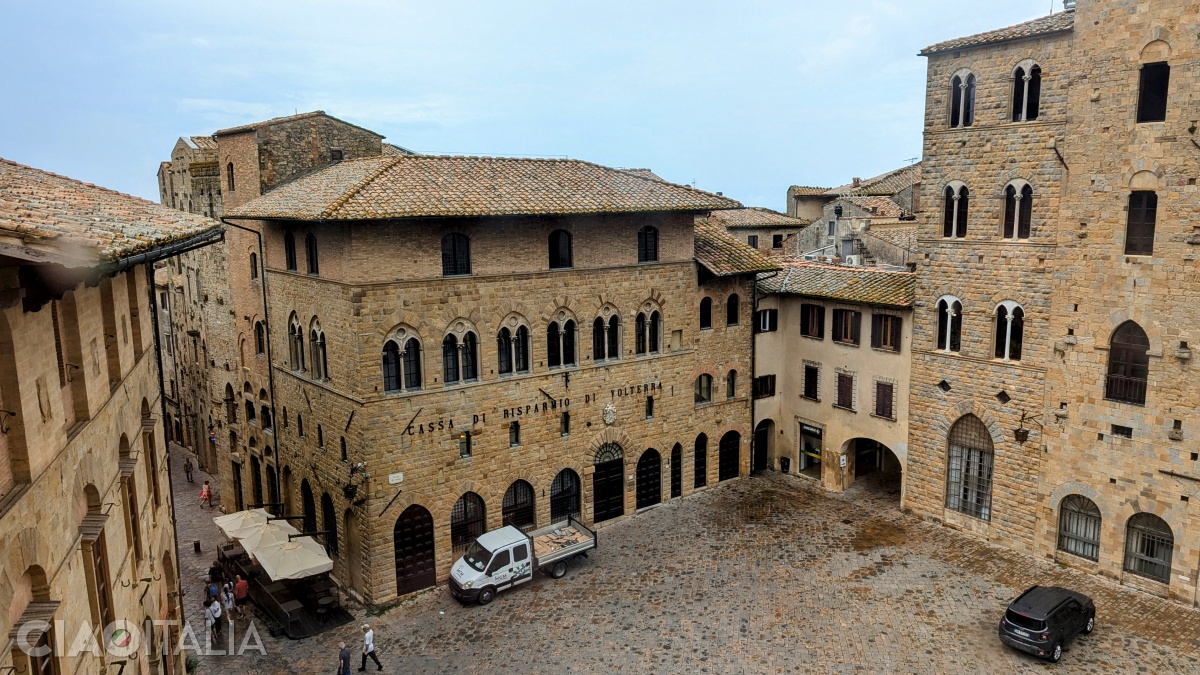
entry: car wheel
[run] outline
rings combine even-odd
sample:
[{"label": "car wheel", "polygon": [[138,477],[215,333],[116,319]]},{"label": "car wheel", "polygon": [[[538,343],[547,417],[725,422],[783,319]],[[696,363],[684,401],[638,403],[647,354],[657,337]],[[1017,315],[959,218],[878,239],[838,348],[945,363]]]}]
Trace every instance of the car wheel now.
[{"label": "car wheel", "polygon": [[1051,652],[1049,656],[1049,660],[1054,663],[1058,663],[1061,659],[1063,651],[1061,642],[1054,645]]},{"label": "car wheel", "polygon": [[478,603],[481,605],[487,605],[495,598],[495,590],[491,587],[486,587],[479,592]]},{"label": "car wheel", "polygon": [[1082,631],[1085,634],[1091,634],[1095,627],[1095,619],[1094,615],[1089,616],[1085,625]]},{"label": "car wheel", "polygon": [[552,566],[550,574],[552,578],[559,579],[566,575],[567,569],[567,564],[563,561],[559,561]]}]

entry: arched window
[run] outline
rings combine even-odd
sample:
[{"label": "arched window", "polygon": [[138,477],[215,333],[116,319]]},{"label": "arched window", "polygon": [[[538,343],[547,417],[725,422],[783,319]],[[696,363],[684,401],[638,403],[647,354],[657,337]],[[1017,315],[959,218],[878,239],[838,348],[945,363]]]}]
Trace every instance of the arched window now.
[{"label": "arched window", "polygon": [[937,324],[937,349],[950,352],[958,352],[961,348],[961,329],[963,308],[961,303],[958,299],[951,296],[940,298],[937,304],[938,319]]},{"label": "arched window", "polygon": [[512,421],[509,426],[509,441],[510,447],[516,447],[521,444],[520,435],[520,424],[516,421]]},{"label": "arched window", "polygon": [[251,401],[246,401],[245,406],[247,422],[250,424],[257,424],[256,417],[257,417],[254,403]]},{"label": "arched window", "polygon": [[1127,321],[1119,326],[1112,336],[1109,351],[1105,398],[1144,406],[1147,386],[1149,361],[1148,353],[1150,345],[1146,333],[1134,321]]},{"label": "arched window", "polygon": [[421,343],[414,337],[408,339],[402,352],[403,362],[403,377],[405,389],[410,391],[422,389],[422,380]]},{"label": "arched window", "polygon": [[662,334],[662,323],[661,314],[657,311],[653,311],[650,316],[649,327],[649,349],[651,353],[659,353],[661,350]]},{"label": "arched window", "polygon": [[1089,499],[1080,495],[1073,494],[1065,497],[1061,502],[1058,535],[1058,549],[1091,560],[1098,560],[1100,539],[1101,513],[1095,504]]},{"label": "arched window", "polygon": [[638,263],[657,262],[659,259],[658,245],[659,233],[657,228],[650,226],[646,226],[638,231]]},{"label": "arched window", "polygon": [[1162,518],[1150,513],[1138,513],[1131,517],[1127,525],[1124,570],[1163,583],[1170,583],[1173,548],[1173,534],[1171,528]]},{"label": "arched window", "polygon": [[1133,191],[1130,195],[1128,206],[1125,251],[1125,255],[1153,255],[1157,209],[1157,194],[1153,191]]},{"label": "arched window", "polygon": [[237,420],[237,405],[234,391],[231,385],[226,384],[224,400],[226,408],[226,421],[229,423],[235,423]]},{"label": "arched window", "polygon": [[1021,359],[1022,349],[1024,312],[1020,306],[1010,301],[1006,301],[997,306],[995,317],[995,330],[994,353],[995,358],[1016,361]]},{"label": "arched window", "polygon": [[575,334],[575,321],[567,320],[561,325],[557,322],[551,322],[547,328],[547,362],[549,367],[554,368],[570,365],[576,365]]},{"label": "arched window", "polygon": [[285,260],[286,270],[292,272],[297,271],[297,258],[295,237],[293,233],[289,231],[284,233]]},{"label": "arched window", "polygon": [[255,323],[254,332],[255,330],[255,342],[256,354],[260,356],[265,355],[266,347],[265,343],[266,339],[265,334],[265,329],[261,321]]},{"label": "arched window", "polygon": [[234,164],[231,162],[227,164],[227,186],[229,192],[235,192],[235,185]]},{"label": "arched window", "polygon": [[974,115],[976,80],[975,76],[969,72],[957,74],[951,79],[951,90],[950,127],[972,127]]},{"label": "arched window", "polygon": [[593,323],[593,333],[592,337],[593,347],[593,359],[596,361],[604,360],[606,355],[606,347],[605,324],[604,319],[597,317]]},{"label": "arched window", "polygon": [[478,341],[475,332],[468,332],[464,334],[462,342],[462,376],[464,381],[473,381],[478,379]]},{"label": "arched window", "polygon": [[647,318],[644,312],[639,312],[635,320],[635,353],[639,355],[643,355],[647,353]]},{"label": "arched window", "polygon": [[562,229],[553,231],[549,236],[549,268],[556,269],[570,268],[573,266],[572,255],[572,238],[570,233]]},{"label": "arched window", "polygon": [[310,232],[305,237],[307,265],[307,273],[314,276],[319,274],[319,267],[317,243],[315,235]]},{"label": "arched window", "polygon": [[260,424],[264,430],[272,430],[272,416],[270,407],[266,405],[261,405]]},{"label": "arched window", "polygon": [[1012,121],[1017,122],[1032,121],[1038,119],[1040,102],[1041,72],[1040,66],[1033,65],[1027,68],[1019,67],[1014,71],[1013,86]]},{"label": "arched window", "polygon": [[250,278],[253,280],[257,280],[259,276],[258,262],[258,258],[257,253],[252,252],[250,255]]},{"label": "arched window", "polygon": [[453,384],[459,382],[460,377],[458,353],[458,341],[455,335],[446,335],[443,340],[442,350],[443,368],[443,382],[446,384]]},{"label": "arched window", "polygon": [[712,387],[713,379],[711,375],[707,374],[702,374],[695,380],[694,393],[694,400],[695,404],[708,403],[712,401]]},{"label": "arched window", "polygon": [[443,276],[470,275],[471,271],[469,245],[469,241],[466,235],[461,233],[449,233],[442,238],[442,256]]},{"label": "arched window", "polygon": [[524,480],[518,480],[511,484],[504,496],[502,505],[503,525],[511,525],[520,529],[529,529],[536,525],[534,495],[532,486]]},{"label": "arched window", "polygon": [[694,446],[694,487],[697,488],[705,486],[707,482],[707,435],[702,433],[697,436]]},{"label": "arched window", "polygon": [[726,376],[726,394],[728,400],[736,397],[737,370],[730,370]]},{"label": "arched window", "polygon": [[401,391],[402,373],[400,351],[399,346],[393,340],[389,340],[385,343],[382,354],[384,383],[384,393],[394,393]]},{"label": "arched window", "polygon": [[550,494],[551,522],[556,523],[566,519],[570,516],[578,517],[580,513],[580,480],[578,474],[570,469],[564,469],[557,474],[552,483]]},{"label": "arched window", "polygon": [[339,552],[338,531],[337,517],[332,498],[328,493],[323,493],[321,500],[322,510],[322,527],[325,532],[324,536],[325,548],[327,553],[332,556],[336,556]]},{"label": "arched window", "polygon": [[507,374],[512,374],[513,370],[512,347],[512,332],[506,327],[502,327],[498,333],[497,338],[498,373],[502,375]]},{"label": "arched window", "polygon": [[515,333],[512,344],[514,360],[514,367],[517,373],[528,373],[530,370],[530,348],[529,331],[527,327],[523,325],[518,327]]},{"label": "arched window", "polygon": [[736,294],[732,294],[727,300],[727,315],[726,320],[727,326],[736,326],[739,322],[739,296]]},{"label": "arched window", "polygon": [[1031,231],[1033,192],[1032,187],[1028,185],[1019,186],[1011,183],[1005,189],[1004,234],[1005,239],[1029,239]]},{"label": "arched window", "polygon": [[452,547],[456,553],[461,553],[478,537],[485,533],[486,527],[486,511],[483,499],[477,494],[473,492],[468,492],[459,497],[452,510],[451,521]]},{"label": "arched window", "polygon": [[618,359],[620,356],[620,320],[618,316],[614,315],[609,320],[607,330],[607,357],[610,359]]},{"label": "arched window", "polygon": [[962,238],[966,236],[969,211],[969,189],[964,185],[951,185],[944,188],[944,208],[943,237],[948,238]]},{"label": "arched window", "polygon": [[704,297],[700,303],[699,317],[700,329],[711,329],[712,325],[712,300],[708,297]]},{"label": "arched window", "polygon": [[305,371],[304,333],[297,316],[293,313],[289,326],[289,346],[290,365],[293,371]]},{"label": "arched window", "polygon": [[992,483],[994,454],[992,438],[986,426],[978,417],[969,414],[960,418],[951,428],[948,439],[948,458],[946,507],[983,520],[990,520]]},{"label": "arched window", "polygon": [[310,331],[310,342],[312,373],[313,379],[322,380],[329,380],[325,337],[318,320],[314,318]]}]

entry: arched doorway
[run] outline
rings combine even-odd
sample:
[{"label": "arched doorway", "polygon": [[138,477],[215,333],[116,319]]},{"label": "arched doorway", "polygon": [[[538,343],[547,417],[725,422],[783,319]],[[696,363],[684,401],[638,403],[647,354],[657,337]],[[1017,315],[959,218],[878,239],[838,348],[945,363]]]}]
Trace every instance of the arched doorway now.
[{"label": "arched doorway", "polygon": [[436,581],[436,570],[434,550],[434,535],[433,520],[429,511],[422,506],[414,504],[410,506],[399,516],[394,527],[394,546],[397,589],[397,595],[403,595],[434,585]]},{"label": "arched doorway", "polygon": [[570,516],[578,516],[580,512],[580,480],[578,474],[570,469],[564,469],[553,479],[550,495],[551,523],[565,520]]},{"label": "arched doorway", "polygon": [[719,468],[718,482],[739,477],[740,472],[740,434],[735,431],[728,431],[721,439],[719,443]]},{"label": "arched doorway", "polygon": [[478,537],[486,531],[486,511],[483,499],[477,494],[473,492],[467,492],[459,498],[452,509],[451,522],[452,549],[456,555],[463,551]]},{"label": "arched doorway", "polygon": [[513,482],[505,493],[502,505],[503,525],[511,525],[523,530],[533,529],[536,525],[536,515],[534,494],[532,486],[524,480],[518,480]]},{"label": "arched doorway", "polygon": [[672,449],[670,461],[671,483],[671,499],[681,497],[682,485],[682,444],[676,443]]},{"label": "arched doorway", "polygon": [[652,447],[643,452],[637,463],[636,474],[636,508],[640,509],[655,505],[661,502],[661,457],[657,450]]},{"label": "arched doorway", "polygon": [[751,473],[758,473],[764,471],[768,468],[769,458],[772,454],[775,427],[773,420],[767,419],[758,424],[754,433]]},{"label": "arched doorway", "polygon": [[594,522],[601,522],[624,515],[624,474],[623,451],[619,444],[609,443],[600,447],[596,454],[593,478]]},{"label": "arched doorway", "polygon": [[362,590],[361,548],[360,537],[357,522],[357,517],[353,509],[346,509],[344,516],[344,531],[347,539],[346,554],[349,588],[361,594]]},{"label": "arched doorway", "polygon": [[845,473],[845,484],[861,483],[864,489],[870,492],[899,499],[902,479],[902,465],[893,451],[883,443],[869,438],[854,438],[847,442],[843,449],[847,462]]}]

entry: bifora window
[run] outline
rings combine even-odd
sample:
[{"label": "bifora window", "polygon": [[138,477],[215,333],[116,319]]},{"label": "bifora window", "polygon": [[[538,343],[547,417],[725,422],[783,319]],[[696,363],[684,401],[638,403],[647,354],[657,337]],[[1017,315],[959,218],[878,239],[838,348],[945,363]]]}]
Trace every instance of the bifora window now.
[{"label": "bifora window", "polygon": [[1173,535],[1170,526],[1158,516],[1148,513],[1137,513],[1128,521],[1126,536],[1126,547],[1124,567],[1126,571],[1164,583],[1169,583],[1170,579],[1173,548]]},{"label": "bifora window", "polygon": [[1037,64],[1027,67],[1019,67],[1014,71],[1013,90],[1012,121],[1017,122],[1032,121],[1037,119],[1039,114],[1041,78],[1041,69]]},{"label": "bifora window", "polygon": [[1157,210],[1157,194],[1152,191],[1133,191],[1130,196],[1128,207],[1125,255],[1152,255],[1153,252]]},{"label": "bifora window", "polygon": [[576,323],[572,320],[566,320],[561,325],[557,322],[551,322],[547,328],[547,365],[551,368],[576,365]]},{"label": "bifora window", "polygon": [[998,359],[1017,361],[1021,360],[1022,350],[1024,313],[1021,307],[1011,302],[1003,302],[996,308],[995,319],[995,331],[994,356]]},{"label": "bifora window", "polygon": [[950,352],[960,352],[961,343],[962,304],[956,298],[948,297],[940,299],[937,304],[938,319],[937,324],[937,349]]},{"label": "bifora window", "polygon": [[969,212],[969,201],[970,193],[968,188],[964,185],[958,186],[947,186],[944,191],[943,236],[947,238],[962,238],[966,236]]},{"label": "bifora window", "polygon": [[650,353],[659,353],[661,349],[661,316],[658,311],[654,311],[648,316],[643,312],[639,312],[635,320],[635,352],[639,355]]},{"label": "bifora window", "polygon": [[506,327],[502,328],[497,336],[498,370],[499,374],[526,373],[530,372],[530,351],[529,332],[527,327],[520,325],[513,331]]},{"label": "bifora window", "polygon": [[421,350],[420,343],[414,338],[409,338],[402,349],[397,340],[388,340],[384,345],[382,357],[383,361],[384,387],[385,393],[396,393],[403,389],[412,390],[417,390],[421,388],[422,377],[421,372]]},{"label": "bifora window", "polygon": [[983,520],[991,520],[991,499],[994,453],[991,435],[982,421],[974,415],[968,414],[957,421],[951,429],[948,439],[948,459],[946,507]]},{"label": "bifora window", "polygon": [[1031,226],[1033,195],[1032,187],[1028,185],[1019,186],[1010,184],[1005,189],[1004,239],[1029,239],[1031,232]]},{"label": "bifora window", "polygon": [[1101,514],[1094,502],[1084,496],[1072,494],[1064,498],[1060,506],[1060,513],[1058,539],[1058,549],[1071,554],[1092,560],[1098,560],[1100,537]]},{"label": "bifora window", "polygon": [[976,78],[972,73],[963,73],[954,75],[951,81],[950,127],[970,127],[973,123],[974,117]]},{"label": "bifora window", "polygon": [[474,332],[469,331],[464,334],[461,345],[454,334],[446,335],[443,341],[443,378],[445,384],[453,384],[463,381],[472,381],[478,379],[478,341]]}]

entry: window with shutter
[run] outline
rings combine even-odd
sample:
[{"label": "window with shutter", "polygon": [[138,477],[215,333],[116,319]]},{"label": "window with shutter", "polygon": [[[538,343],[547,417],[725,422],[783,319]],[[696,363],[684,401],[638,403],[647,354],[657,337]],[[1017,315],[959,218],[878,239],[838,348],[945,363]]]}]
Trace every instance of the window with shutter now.
[{"label": "window with shutter", "polygon": [[854,406],[854,378],[852,374],[842,373],[838,373],[837,378],[837,394],[836,407],[853,410]]},{"label": "window with shutter", "polygon": [[899,351],[900,327],[900,317],[890,315],[874,314],[872,318],[872,348],[890,351]]},{"label": "window with shutter", "polygon": [[778,314],[778,309],[768,309],[756,311],[756,317],[755,328],[756,332],[771,332],[777,330]]},{"label": "window with shutter", "polygon": [[804,372],[803,397],[815,401],[819,400],[818,390],[819,376],[819,367],[811,365],[805,365]]},{"label": "window with shutter", "polygon": [[833,314],[833,338],[837,343],[859,345],[860,337],[861,312],[842,309],[834,309]]},{"label": "window with shutter", "polygon": [[823,339],[823,329],[824,307],[820,305],[810,304],[805,303],[801,305],[801,334],[804,336],[819,339]]},{"label": "window with shutter", "polygon": [[876,382],[876,396],[875,415],[888,419],[895,419],[894,412],[894,384],[887,382]]}]

